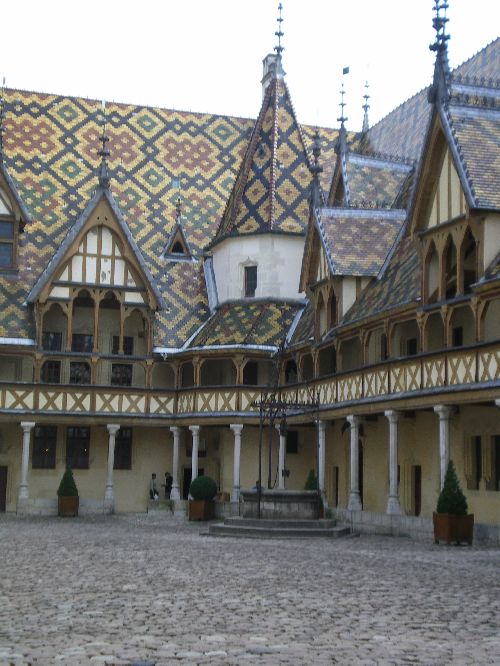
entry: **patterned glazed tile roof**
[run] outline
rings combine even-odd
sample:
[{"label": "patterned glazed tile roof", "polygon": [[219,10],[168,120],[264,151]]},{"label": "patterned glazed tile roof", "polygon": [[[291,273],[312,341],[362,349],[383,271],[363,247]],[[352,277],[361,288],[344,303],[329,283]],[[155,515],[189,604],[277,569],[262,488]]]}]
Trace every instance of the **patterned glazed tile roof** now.
[{"label": "patterned glazed tile roof", "polygon": [[409,174],[412,170],[413,166],[400,162],[393,162],[355,153],[348,153],[346,157],[346,172],[349,194],[349,205],[359,207],[375,204],[379,207],[389,208],[393,206]]},{"label": "patterned glazed tile roof", "polygon": [[[255,124],[255,120],[111,103],[107,107],[107,131],[110,151],[111,191],[167,307],[156,315],[154,346],[181,347],[209,315],[202,262],[171,262],[160,258],[175,224],[175,206],[180,186],[183,202],[183,231],[193,255],[198,258],[215,234]],[[100,103],[93,100],[6,89],[4,151],[5,166],[31,218],[19,240],[19,275],[15,278],[0,279],[0,300],[4,305],[0,314],[0,337],[33,337],[32,313],[23,305],[29,292],[92,197],[97,187],[98,147],[102,123]],[[336,131],[320,129],[325,160],[332,164]],[[314,133],[314,128],[305,128],[306,142]]]},{"label": "patterned glazed tile roof", "polygon": [[280,346],[298,311],[304,307],[303,303],[292,303],[255,300],[249,301],[228,302],[220,306],[189,343],[189,348],[219,345],[241,345]]},{"label": "patterned glazed tile roof", "polygon": [[317,224],[328,261],[331,273],[339,275],[373,276],[377,275],[383,264],[405,219],[406,214],[405,210],[377,210],[335,209],[321,209],[317,218]]},{"label": "patterned glazed tile roof", "polygon": [[287,86],[282,76],[275,74],[266,91],[259,116],[242,162],[241,168],[229,199],[214,242],[228,236],[275,231],[297,234],[304,234],[309,215],[308,196],[312,180],[309,155],[305,145],[304,136],[296,118]]},{"label": "patterned glazed tile roof", "polygon": [[368,285],[357,300],[344,317],[343,323],[348,324],[375,314],[385,312],[416,300],[420,297],[420,266],[418,256],[412,241],[410,237],[404,237],[398,245],[390,258],[380,279],[374,280]]},{"label": "patterned glazed tile roof", "polygon": [[487,268],[484,276],[481,280],[481,282],[489,282],[495,280],[500,279],[500,251],[494,259]]},{"label": "patterned glazed tile roof", "polygon": [[[458,146],[463,161],[462,165],[466,173],[476,208],[500,209],[500,89],[496,89],[496,97],[492,101],[495,106],[487,106],[482,108],[477,105],[450,105],[448,112],[448,117],[454,138]],[[469,93],[473,93],[474,89],[468,88]]]},{"label": "patterned glazed tile roof", "polygon": [[299,344],[307,341],[314,337],[314,309],[312,303],[308,302],[301,314],[299,321],[291,338],[289,345]]}]

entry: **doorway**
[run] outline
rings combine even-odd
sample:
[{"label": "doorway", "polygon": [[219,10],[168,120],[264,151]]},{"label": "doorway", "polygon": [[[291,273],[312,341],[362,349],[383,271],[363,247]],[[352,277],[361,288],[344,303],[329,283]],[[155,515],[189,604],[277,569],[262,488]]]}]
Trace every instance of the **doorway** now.
[{"label": "doorway", "polygon": [[359,496],[362,508],[363,506],[363,489],[364,485],[363,472],[364,465],[363,464],[363,445],[361,440],[359,440],[359,446],[358,469],[359,494]]},{"label": "doorway", "polygon": [[[183,471],[182,497],[182,499],[188,500],[189,490],[190,486],[192,477],[192,467],[185,467]],[[204,476],[204,468],[199,468],[198,472],[198,476]]]},{"label": "doorway", "polygon": [[5,512],[6,510],[7,483],[7,472],[8,468],[5,466],[0,466],[0,512]]},{"label": "doorway", "polygon": [[422,469],[420,465],[413,465],[412,468],[412,488],[413,512],[415,516],[419,516],[421,512],[421,498],[422,476]]}]

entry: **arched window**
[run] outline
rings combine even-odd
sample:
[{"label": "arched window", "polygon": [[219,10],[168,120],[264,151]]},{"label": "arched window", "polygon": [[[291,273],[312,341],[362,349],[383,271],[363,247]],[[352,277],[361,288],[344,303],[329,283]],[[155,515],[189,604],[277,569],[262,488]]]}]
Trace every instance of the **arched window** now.
[{"label": "arched window", "polygon": [[424,291],[425,295],[425,301],[428,303],[432,303],[438,301],[439,281],[439,260],[437,251],[433,242],[428,251],[425,263],[425,287]]}]

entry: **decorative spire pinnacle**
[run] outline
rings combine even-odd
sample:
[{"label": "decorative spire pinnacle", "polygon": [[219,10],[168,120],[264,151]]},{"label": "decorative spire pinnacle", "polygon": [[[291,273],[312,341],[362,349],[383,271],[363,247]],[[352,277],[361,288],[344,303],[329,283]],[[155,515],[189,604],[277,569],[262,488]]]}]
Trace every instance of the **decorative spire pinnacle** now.
[{"label": "decorative spire pinnacle", "polygon": [[109,189],[110,177],[107,159],[110,154],[110,152],[106,145],[109,141],[109,138],[106,134],[106,104],[104,100],[102,101],[103,127],[102,134],[100,140],[102,146],[98,153],[101,158],[101,161],[98,174],[99,184],[102,189]]},{"label": "decorative spire pinnacle", "polygon": [[2,87],[0,93],[0,163],[3,162],[3,135],[5,131],[4,124],[4,113],[5,105],[4,98],[5,80],[4,76]]},{"label": "decorative spire pinnacle", "polygon": [[175,216],[176,224],[180,224],[181,216],[181,205],[182,207],[181,197],[179,193],[176,203],[176,209]]},{"label": "decorative spire pinnacle", "polygon": [[318,208],[321,204],[321,190],[319,180],[319,174],[323,171],[323,167],[319,163],[319,158],[321,151],[321,147],[319,130],[317,128],[314,137],[312,153],[313,153],[314,161],[310,168],[310,170],[313,175],[313,179],[311,191],[311,203],[314,208]]},{"label": "decorative spire pinnacle", "polygon": [[278,30],[274,33],[278,38],[278,45],[274,47],[274,49],[281,60],[281,55],[284,49],[284,48],[281,44],[281,39],[284,35],[282,29],[282,25],[283,20],[282,15],[282,6],[281,1],[278,7],[279,15],[277,19],[278,25]]},{"label": "decorative spire pinnacle", "polygon": [[[338,104],[341,108],[341,116],[337,118],[337,121],[341,123],[339,134],[338,142],[336,150],[341,152],[345,152],[347,148],[347,134],[345,126],[345,123],[348,119],[344,114],[346,103],[344,100],[345,93],[344,84],[342,81],[341,92],[340,90],[341,98],[341,102]],[[349,68],[344,68],[343,73],[345,74],[349,72]]]},{"label": "decorative spire pinnacle", "polygon": [[370,97],[368,93],[369,85],[367,81],[365,83],[365,94],[362,96],[365,101],[363,107],[364,115],[363,119],[362,132],[365,133],[369,130],[368,109],[370,108],[368,101]]},{"label": "decorative spire pinnacle", "polygon": [[341,108],[341,116],[336,120],[340,122],[343,127],[345,123],[348,119],[348,118],[344,116],[344,111],[346,104],[345,100],[344,102],[345,91],[344,87],[344,83],[342,81],[341,92],[340,90],[341,98],[341,103],[340,101],[339,105]]},{"label": "decorative spire pinnacle", "polygon": [[449,100],[449,75],[450,73],[448,60],[447,43],[450,37],[446,33],[446,24],[449,20],[446,15],[446,11],[449,5],[446,0],[434,0],[435,4],[434,8],[435,16],[433,19],[433,27],[436,33],[435,41],[428,48],[436,53],[436,57],[433,84],[429,94],[429,101],[445,103]]}]

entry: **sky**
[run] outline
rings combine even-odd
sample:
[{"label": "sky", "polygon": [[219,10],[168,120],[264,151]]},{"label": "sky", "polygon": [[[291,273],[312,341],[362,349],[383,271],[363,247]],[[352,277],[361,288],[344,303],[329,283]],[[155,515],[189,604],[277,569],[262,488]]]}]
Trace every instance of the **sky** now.
[{"label": "sky", "polygon": [[[261,105],[262,58],[277,44],[278,0],[88,0],[19,0],[2,4],[2,27],[0,71],[7,87],[118,102],[255,118]],[[434,0],[283,0],[283,65],[299,123],[333,127],[338,127],[340,88],[344,82],[348,130],[361,129],[366,80],[369,84],[369,120],[372,125],[406,99],[431,82],[434,58],[428,47],[434,39],[432,24]],[[498,36],[500,5],[496,0],[448,0],[449,61],[454,68]],[[349,75],[341,74],[349,66]]]}]

